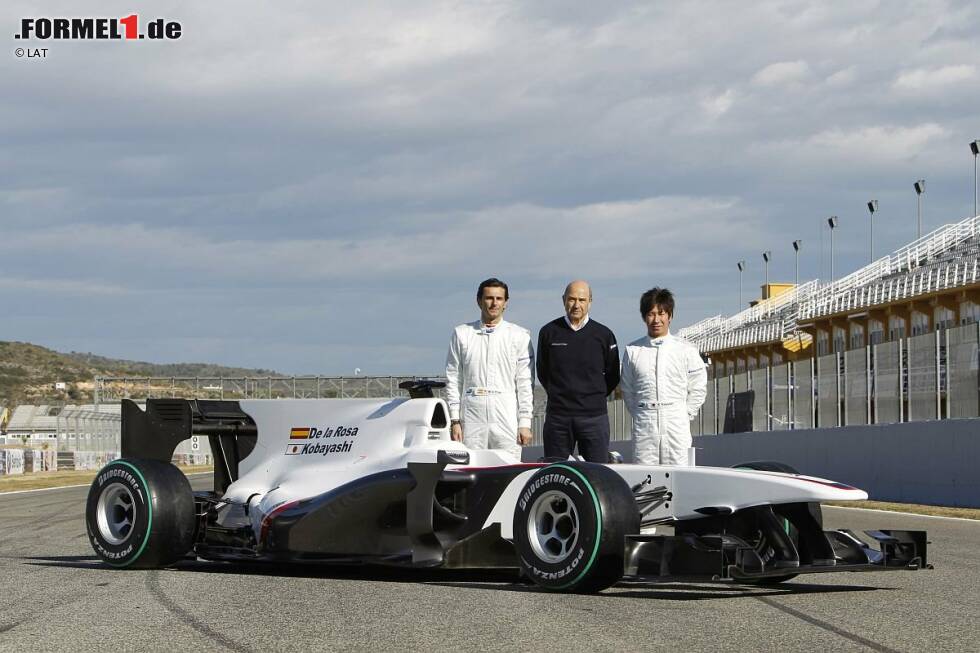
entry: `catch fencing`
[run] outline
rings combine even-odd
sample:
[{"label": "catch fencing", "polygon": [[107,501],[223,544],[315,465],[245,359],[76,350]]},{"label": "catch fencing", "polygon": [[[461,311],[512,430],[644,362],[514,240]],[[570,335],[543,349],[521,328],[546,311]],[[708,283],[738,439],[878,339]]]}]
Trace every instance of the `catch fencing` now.
[{"label": "catch fencing", "polygon": [[177,398],[223,400],[297,398],[303,399],[326,398],[379,398],[407,396],[406,392],[398,387],[401,382],[423,379],[439,379],[440,375],[425,376],[411,375],[390,376],[358,376],[352,377],[332,376],[242,377],[95,377],[95,403],[117,403],[124,398],[140,401],[150,398]]},{"label": "catch fencing", "polygon": [[978,377],[980,325],[971,324],[794,362],[709,379],[705,404],[692,426],[693,433],[706,435],[742,431],[771,431],[894,423],[980,416],[980,381]]},{"label": "catch fencing", "polygon": [[[125,397],[140,402],[148,398],[174,398],[227,400],[296,398],[300,399],[321,398],[342,398],[346,399],[369,398],[407,398],[408,392],[398,387],[402,382],[426,379],[445,382],[445,376],[435,375],[364,376],[346,377],[309,376],[281,377],[98,377],[95,384],[97,401],[117,402]],[[630,439],[632,420],[621,399],[610,399],[607,406],[612,440]],[[547,399],[542,387],[534,386],[534,416],[532,422],[533,444],[541,446]],[[66,444],[83,449],[89,445],[89,440],[78,439]],[[445,398],[445,389],[434,389],[435,397]]]},{"label": "catch fencing", "polygon": [[[980,416],[980,380],[978,376],[980,325],[973,324],[851,350],[718,377],[709,376],[706,401],[691,427],[695,436],[744,431],[773,431],[906,422]],[[120,429],[119,401],[125,397],[140,402],[148,398],[216,399],[221,400],[296,398],[395,398],[408,396],[398,387],[401,382],[425,379],[444,381],[441,375],[372,376],[342,377],[313,376],[273,377],[97,377],[95,407],[65,409],[57,420],[57,451],[72,453],[71,461],[62,455],[62,465],[90,466],[119,453]],[[630,440],[632,420],[622,400],[612,396],[607,404],[612,441]],[[187,464],[211,461],[206,438],[180,444],[174,458]],[[535,386],[532,445],[542,445],[547,399],[543,388]],[[444,390],[435,390],[436,396],[444,397]]]}]

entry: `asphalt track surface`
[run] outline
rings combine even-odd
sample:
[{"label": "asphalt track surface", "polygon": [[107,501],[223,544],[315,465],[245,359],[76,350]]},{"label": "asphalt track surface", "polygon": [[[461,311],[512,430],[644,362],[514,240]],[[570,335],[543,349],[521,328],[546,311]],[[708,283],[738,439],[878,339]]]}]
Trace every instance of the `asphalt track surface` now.
[{"label": "asphalt track surface", "polygon": [[[772,589],[708,583],[622,583],[595,596],[550,594],[502,575],[369,569],[301,568],[187,562],[161,571],[112,570],[97,562],[85,536],[83,513],[86,488],[72,488],[0,496],[0,651],[148,650],[263,651],[350,650],[637,651],[641,650],[858,651],[976,650],[980,615],[980,523],[825,507],[826,527],[928,529],[934,571],[828,574],[796,579]],[[204,487],[208,477],[195,477],[194,485]]]}]

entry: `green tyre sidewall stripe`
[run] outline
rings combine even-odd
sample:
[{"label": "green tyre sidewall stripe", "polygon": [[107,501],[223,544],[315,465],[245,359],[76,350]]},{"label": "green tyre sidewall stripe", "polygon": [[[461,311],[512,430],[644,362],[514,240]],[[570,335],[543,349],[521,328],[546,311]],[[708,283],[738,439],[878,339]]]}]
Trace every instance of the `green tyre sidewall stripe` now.
[{"label": "green tyre sidewall stripe", "polygon": [[588,572],[594,563],[597,556],[601,541],[602,531],[602,514],[601,505],[595,492],[591,484],[580,471],[572,467],[565,465],[559,464],[552,467],[561,468],[571,472],[580,479],[588,490],[593,501],[596,512],[596,532],[595,541],[592,552],[588,561],[580,573],[572,580],[562,585],[555,586],[555,589],[565,589],[579,582]]},{"label": "green tyre sidewall stripe", "polygon": [[142,543],[134,556],[124,562],[120,563],[105,561],[109,565],[117,567],[125,567],[131,565],[139,559],[148,544],[152,527],[152,519],[153,515],[152,500],[149,487],[144,476],[138,468],[125,460],[118,460],[105,467],[113,465],[122,465],[127,467],[133,471],[139,478],[143,485],[147,510],[147,527]]}]

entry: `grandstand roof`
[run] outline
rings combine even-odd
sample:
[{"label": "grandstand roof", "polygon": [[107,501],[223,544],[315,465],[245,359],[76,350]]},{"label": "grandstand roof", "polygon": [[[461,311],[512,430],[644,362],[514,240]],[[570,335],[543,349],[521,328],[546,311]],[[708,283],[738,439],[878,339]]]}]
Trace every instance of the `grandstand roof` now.
[{"label": "grandstand roof", "polygon": [[104,416],[109,419],[118,419],[121,411],[121,405],[94,404],[57,406],[45,405],[19,405],[14,409],[6,428],[7,433],[23,433],[56,432],[58,428],[58,421],[68,419],[81,417],[90,418]]},{"label": "grandstand roof", "polygon": [[[20,405],[15,408],[7,425],[7,433],[20,432],[55,431],[57,426],[57,412],[52,416],[52,407],[48,405]],[[54,411],[61,410],[55,406]]]},{"label": "grandstand roof", "polygon": [[804,283],[787,293],[765,300],[731,317],[712,316],[681,330],[677,334],[696,344],[705,353],[781,341],[797,332],[803,325],[819,319],[901,301],[938,292],[980,284],[980,215],[955,223],[945,225],[922,237],[840,279],[826,282],[815,280]]}]

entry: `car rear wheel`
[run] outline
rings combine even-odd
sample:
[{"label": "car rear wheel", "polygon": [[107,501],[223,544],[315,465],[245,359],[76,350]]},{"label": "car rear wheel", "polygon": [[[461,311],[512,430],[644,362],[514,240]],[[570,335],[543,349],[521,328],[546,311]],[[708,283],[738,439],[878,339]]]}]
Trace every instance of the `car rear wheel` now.
[{"label": "car rear wheel", "polygon": [[187,479],[174,465],[153,460],[133,459],[119,459],[108,464],[97,475],[90,488],[86,505],[86,527],[90,542],[97,555],[110,566],[147,569],[166,566],[175,562],[191,550],[194,536],[195,516],[193,494]]},{"label": "car rear wheel", "polygon": [[630,488],[618,474],[603,465],[590,463],[568,462],[545,467],[532,476],[521,493],[514,514],[514,541],[523,571],[534,583],[549,590],[584,593],[598,592],[612,585],[622,577],[624,566],[624,536],[639,531],[640,517]]}]

